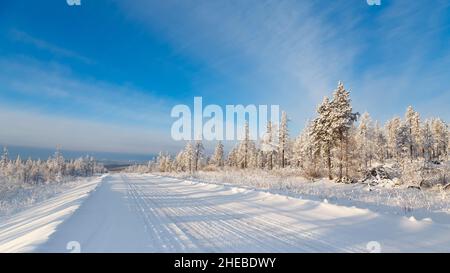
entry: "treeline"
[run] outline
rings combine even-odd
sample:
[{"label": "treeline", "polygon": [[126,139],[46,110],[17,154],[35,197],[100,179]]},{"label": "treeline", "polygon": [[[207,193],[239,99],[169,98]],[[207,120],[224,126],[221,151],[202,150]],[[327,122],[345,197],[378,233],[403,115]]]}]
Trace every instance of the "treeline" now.
[{"label": "treeline", "polygon": [[422,120],[419,113],[409,106],[404,118],[394,117],[382,126],[378,121],[373,121],[368,113],[359,114],[353,110],[349,93],[340,82],[330,98],[326,97],[318,107],[316,117],[309,122],[301,134],[293,139],[289,137],[288,120],[287,114],[283,111],[279,128],[268,121],[265,135],[258,144],[250,139],[248,124],[245,125],[245,137],[225,156],[223,144],[219,141],[212,156],[206,155],[201,141],[188,142],[185,148],[174,157],[167,153],[160,153],[157,159],[147,165],[137,165],[129,167],[128,171],[148,172],[152,171],[167,172],[194,172],[200,170],[220,169],[224,167],[264,169],[269,170],[287,168],[296,168],[302,171],[305,176],[313,178],[327,177],[338,182],[351,182],[363,178],[375,164],[391,164],[405,174],[417,168],[424,168],[433,164],[438,165],[448,160],[449,150],[449,128],[443,120],[436,118]]},{"label": "treeline", "polygon": [[54,182],[63,182],[66,178],[81,177],[87,177],[95,174],[107,172],[102,164],[97,162],[94,158],[88,156],[70,160],[66,160],[58,148],[54,155],[43,161],[39,159],[34,161],[30,158],[24,161],[19,156],[14,160],[10,160],[7,148],[5,146],[0,161],[0,179],[4,180],[34,184]]}]

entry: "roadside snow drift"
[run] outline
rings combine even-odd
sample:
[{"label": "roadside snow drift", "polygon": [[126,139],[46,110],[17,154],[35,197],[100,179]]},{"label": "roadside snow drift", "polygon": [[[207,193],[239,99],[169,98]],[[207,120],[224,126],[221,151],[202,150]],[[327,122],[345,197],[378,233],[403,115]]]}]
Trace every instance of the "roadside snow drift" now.
[{"label": "roadside snow drift", "polygon": [[[85,199],[86,194],[96,186],[94,182],[82,186],[5,220],[0,225],[0,252],[28,251],[45,252],[69,252],[68,247],[75,242],[81,252],[367,252],[371,251],[392,252],[450,252],[450,225],[443,223],[437,223],[429,219],[378,214],[369,210],[335,205],[327,202],[303,200],[261,191],[229,186],[194,182],[150,175],[114,174],[105,177],[99,186]],[[83,204],[76,209],[84,198]]]}]

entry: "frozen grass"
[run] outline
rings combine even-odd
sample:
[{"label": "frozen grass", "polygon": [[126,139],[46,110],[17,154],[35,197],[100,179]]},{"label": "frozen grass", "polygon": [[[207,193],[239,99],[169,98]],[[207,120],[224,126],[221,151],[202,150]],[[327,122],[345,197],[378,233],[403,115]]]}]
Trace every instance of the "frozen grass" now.
[{"label": "frozen grass", "polygon": [[323,179],[315,181],[310,181],[302,177],[298,171],[285,169],[281,171],[277,170],[270,172],[259,170],[244,170],[226,169],[222,171],[200,171],[194,174],[184,173],[160,173],[160,175],[169,176],[186,179],[198,180],[204,182],[245,186],[257,189],[294,196],[294,197],[321,200],[325,199],[329,202],[345,205],[356,206],[370,209],[375,211],[399,214],[420,214],[420,212],[439,212],[450,213],[450,195],[439,187],[424,190],[412,189],[399,187],[389,188],[378,186],[371,186],[359,183],[355,184],[341,184]]}]

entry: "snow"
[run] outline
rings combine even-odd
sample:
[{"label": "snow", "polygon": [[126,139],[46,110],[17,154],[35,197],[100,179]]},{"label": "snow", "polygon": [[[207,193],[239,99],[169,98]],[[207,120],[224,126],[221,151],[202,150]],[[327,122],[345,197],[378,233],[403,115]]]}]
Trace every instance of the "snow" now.
[{"label": "snow", "polygon": [[0,220],[0,252],[69,252],[67,247],[80,245],[80,252],[381,252],[450,252],[450,224],[415,216],[411,218],[405,216],[384,214],[372,210],[334,204],[330,201],[301,199],[254,189],[221,184],[205,183],[195,181],[152,175],[124,174],[112,174],[77,187],[22,212]]},{"label": "snow", "polygon": [[4,217],[16,213],[55,196],[63,192],[65,192],[84,183],[90,179],[84,178],[70,178],[73,179],[63,182],[56,182],[36,184],[20,183],[14,181],[0,180],[0,217]]},{"label": "snow", "polygon": [[[23,210],[10,215],[0,217],[0,252],[29,252],[35,249],[39,245],[47,240],[52,233],[54,233],[59,224],[67,220],[74,211],[80,206],[82,202],[95,187],[102,181],[102,177],[98,177],[100,178],[84,180],[57,186],[55,185],[50,186],[50,192],[57,195],[44,201],[39,202],[26,210],[23,206],[24,203],[18,202],[19,206],[13,208],[16,210]],[[44,197],[49,197],[47,187],[42,186],[37,191],[35,188],[35,193],[41,199]],[[55,192],[58,188],[58,193]]]},{"label": "snow", "polygon": [[288,169],[268,171],[260,170],[245,170],[225,169],[220,171],[199,171],[194,174],[184,173],[159,173],[162,175],[168,175],[179,178],[188,179],[194,179],[198,181],[245,187],[255,188],[271,192],[292,196],[298,198],[305,198],[320,201],[327,199],[328,202],[348,206],[354,206],[362,208],[368,208],[375,211],[390,214],[405,215],[409,215],[413,213],[422,217],[431,213],[443,221],[450,222],[447,217],[442,217],[439,215],[446,215],[450,213],[450,195],[445,191],[440,188],[433,188],[422,190],[410,189],[402,187],[389,188],[384,185],[376,185],[372,186],[364,183],[346,184],[333,182],[326,179],[322,179],[311,182],[303,177],[296,170]]}]

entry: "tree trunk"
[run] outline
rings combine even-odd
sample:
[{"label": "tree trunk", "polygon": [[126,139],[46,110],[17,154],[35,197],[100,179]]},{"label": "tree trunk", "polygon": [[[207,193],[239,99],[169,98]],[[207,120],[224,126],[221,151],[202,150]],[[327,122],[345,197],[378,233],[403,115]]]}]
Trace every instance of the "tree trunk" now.
[{"label": "tree trunk", "polygon": [[328,176],[329,180],[330,180],[334,179],[332,178],[331,165],[331,150],[328,146],[327,153],[327,158],[328,172]]},{"label": "tree trunk", "polygon": [[340,153],[339,171],[339,180],[342,180],[343,172],[343,159],[344,149],[343,136],[341,133],[340,138],[340,151],[341,155]]}]

